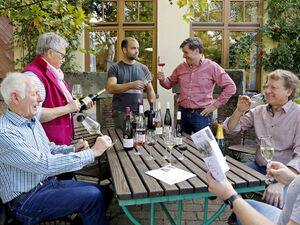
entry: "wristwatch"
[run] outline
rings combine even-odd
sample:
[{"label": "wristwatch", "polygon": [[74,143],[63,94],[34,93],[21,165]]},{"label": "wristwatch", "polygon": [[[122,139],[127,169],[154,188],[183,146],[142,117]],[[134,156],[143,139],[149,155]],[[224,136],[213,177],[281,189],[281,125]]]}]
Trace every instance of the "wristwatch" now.
[{"label": "wristwatch", "polygon": [[236,199],[241,198],[243,198],[238,194],[233,194],[231,197],[224,201],[224,202],[230,210],[231,209],[233,208],[233,203]]}]

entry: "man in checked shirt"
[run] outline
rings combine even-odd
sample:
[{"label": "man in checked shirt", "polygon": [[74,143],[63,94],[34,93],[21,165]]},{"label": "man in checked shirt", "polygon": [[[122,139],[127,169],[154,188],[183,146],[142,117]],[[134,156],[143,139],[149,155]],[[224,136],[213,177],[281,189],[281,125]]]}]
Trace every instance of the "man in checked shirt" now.
[{"label": "man in checked shirt", "polygon": [[[198,38],[189,38],[184,40],[180,47],[183,53],[183,57],[187,60],[178,65],[170,76],[166,78],[163,72],[158,72],[158,79],[162,87],[169,89],[173,87],[178,83],[180,87],[180,95],[178,99],[179,107],[182,116],[181,120],[181,124],[183,131],[189,134],[196,132],[207,126],[211,126],[211,113],[221,106],[223,106],[236,91],[236,87],[233,81],[225,71],[216,63],[205,58],[203,52],[203,46],[202,41]],[[213,91],[216,84],[221,87],[223,90],[215,102],[213,102]]]}]

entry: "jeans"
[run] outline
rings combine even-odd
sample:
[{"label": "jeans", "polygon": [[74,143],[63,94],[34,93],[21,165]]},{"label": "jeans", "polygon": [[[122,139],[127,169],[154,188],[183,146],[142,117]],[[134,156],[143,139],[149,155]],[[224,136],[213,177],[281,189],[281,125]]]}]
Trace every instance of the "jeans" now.
[{"label": "jeans", "polygon": [[84,225],[108,225],[105,211],[108,207],[112,199],[112,191],[108,187],[86,182],[70,180],[58,180],[52,179],[42,186],[38,186],[32,190],[23,198],[20,201],[13,205],[11,210],[13,217],[25,224],[36,224],[41,221],[50,220],[67,216],[76,213],[80,213],[82,221]]},{"label": "jeans", "polygon": [[[255,161],[253,162],[246,162],[245,165],[261,173],[262,174],[266,175],[266,167],[264,166],[259,166]],[[285,205],[287,190],[288,190],[288,186],[286,186],[284,187],[283,200],[283,206]]]},{"label": "jeans", "polygon": [[[246,200],[251,206],[266,217],[271,220],[276,224],[277,224],[280,214],[282,210],[271,205],[269,205],[265,203],[253,200]],[[242,224],[238,218],[237,217],[238,224]]]},{"label": "jeans", "polygon": [[211,126],[211,115],[207,116],[201,116],[199,111],[190,112],[180,107],[179,109],[181,112],[181,125],[183,132],[190,134],[194,133],[206,127],[207,126]]}]

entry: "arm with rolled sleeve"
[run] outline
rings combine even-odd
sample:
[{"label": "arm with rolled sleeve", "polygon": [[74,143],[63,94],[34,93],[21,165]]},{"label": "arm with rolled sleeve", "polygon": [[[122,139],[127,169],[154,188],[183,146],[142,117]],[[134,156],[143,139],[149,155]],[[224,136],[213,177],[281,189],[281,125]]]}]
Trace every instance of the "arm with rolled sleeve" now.
[{"label": "arm with rolled sleeve", "polygon": [[178,75],[177,70],[178,72],[178,66],[173,72],[171,75],[171,76],[168,77],[163,80],[161,80],[159,81],[161,86],[167,89],[169,89],[175,86],[178,82]]},{"label": "arm with rolled sleeve", "polygon": [[234,112],[232,116],[226,118],[223,124],[224,129],[227,134],[236,134],[240,132],[242,130],[247,130],[251,128],[253,128],[254,122],[254,117],[253,112],[251,109],[249,112],[244,115],[242,115],[237,123],[237,124],[233,130],[232,128],[232,130],[228,128],[228,124],[229,124],[231,119],[233,119],[233,117],[236,112]]},{"label": "arm with rolled sleeve", "polygon": [[224,69],[219,66],[218,65],[215,69],[214,74],[214,79],[217,85],[221,87],[223,91],[221,93],[213,104],[214,106],[218,108],[222,106],[227,103],[227,102],[236,91],[236,86],[232,79],[230,77],[224,70]]}]

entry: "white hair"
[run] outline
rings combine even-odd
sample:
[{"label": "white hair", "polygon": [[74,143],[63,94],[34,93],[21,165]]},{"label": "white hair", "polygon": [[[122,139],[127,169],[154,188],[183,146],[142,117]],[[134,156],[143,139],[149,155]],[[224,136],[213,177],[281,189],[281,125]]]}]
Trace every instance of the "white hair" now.
[{"label": "white hair", "polygon": [[68,44],[65,39],[64,39],[55,33],[53,32],[48,32],[43,34],[39,37],[36,50],[36,54],[39,55],[44,56],[46,52],[50,49],[57,50],[55,51],[60,51],[63,47],[67,48],[68,46]]},{"label": "white hair", "polygon": [[23,99],[25,96],[26,84],[27,80],[31,78],[31,77],[25,74],[17,72],[9,72],[11,73],[7,73],[6,77],[5,77],[0,85],[0,88],[2,96],[6,104],[9,105],[11,102],[11,93],[15,92]]}]

